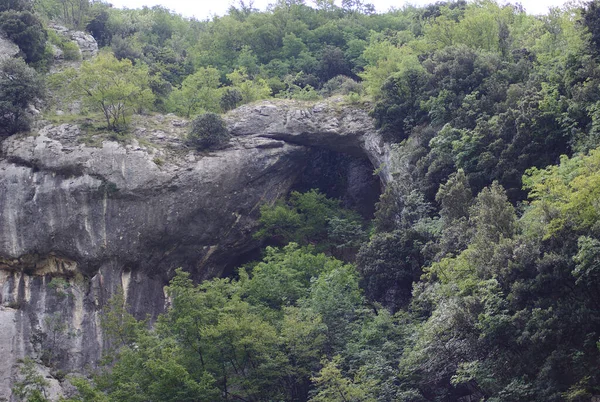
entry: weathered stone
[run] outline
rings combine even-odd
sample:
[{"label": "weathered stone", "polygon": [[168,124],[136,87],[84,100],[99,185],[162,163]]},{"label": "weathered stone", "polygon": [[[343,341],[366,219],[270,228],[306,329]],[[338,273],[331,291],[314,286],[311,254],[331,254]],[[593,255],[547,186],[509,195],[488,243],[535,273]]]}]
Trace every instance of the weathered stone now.
[{"label": "weathered stone", "polygon": [[[0,399],[9,397],[11,383],[18,371],[17,359],[27,355],[44,362],[47,335],[53,331],[52,323],[57,319],[67,324],[69,336],[64,336],[51,355],[54,366],[64,370],[79,370],[96,364],[105,345],[100,326],[100,311],[112,295],[122,288],[133,313],[141,318],[149,314],[154,317],[164,310],[165,297],[162,289],[178,267],[182,267],[199,280],[218,276],[239,262],[239,257],[260,246],[252,236],[256,227],[259,207],[286,194],[295,183],[314,147],[347,153],[369,159],[376,168],[389,158],[387,145],[382,143],[366,112],[337,103],[322,103],[315,106],[285,102],[264,102],[233,111],[226,118],[234,136],[226,148],[210,152],[198,152],[186,146],[182,137],[185,125],[175,120],[160,130],[139,126],[134,131],[135,139],[128,144],[105,140],[99,148],[85,145],[78,141],[84,135],[77,125],[44,126],[34,135],[9,137],[0,146],[0,306],[0,353],[7,357],[0,362]],[[357,187],[351,190],[359,193],[365,171],[352,167]],[[390,179],[381,168],[383,182]]]},{"label": "weathered stone", "polygon": [[3,60],[9,58],[15,57],[20,51],[19,47],[16,44],[9,40],[4,38],[0,37],[0,60]]},{"label": "weathered stone", "polygon": [[[53,30],[65,39],[72,41],[78,46],[81,57],[85,60],[96,56],[98,52],[98,44],[93,36],[83,31],[74,31],[60,25],[52,24],[48,27]],[[55,61],[62,61],[64,57],[62,50],[52,44]]]},{"label": "weathered stone", "polygon": [[69,33],[71,38],[74,42],[76,42],[80,50],[83,59],[89,59],[97,55],[98,51],[98,45],[96,41],[93,36],[84,32],[80,31],[73,31]]}]

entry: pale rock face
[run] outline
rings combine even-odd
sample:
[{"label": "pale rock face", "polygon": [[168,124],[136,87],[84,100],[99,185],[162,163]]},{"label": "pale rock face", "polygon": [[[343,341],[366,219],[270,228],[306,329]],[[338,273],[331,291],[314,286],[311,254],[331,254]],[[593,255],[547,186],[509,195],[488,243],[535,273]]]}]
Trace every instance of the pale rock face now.
[{"label": "pale rock face", "polygon": [[76,42],[80,49],[81,54],[83,59],[89,59],[97,55],[98,51],[98,45],[96,41],[93,36],[87,33],[80,31],[71,31],[70,34],[71,39]]},{"label": "pale rock face", "polygon": [[18,46],[11,41],[7,39],[0,37],[0,60],[2,60],[14,57],[18,54],[20,50]]},{"label": "pale rock face", "polygon": [[[92,58],[98,54],[98,44],[92,35],[82,31],[75,31],[60,25],[53,24],[48,27],[65,38],[75,42],[79,48],[82,59],[86,60]],[[63,60],[63,52],[53,45],[55,60]]]},{"label": "pale rock face", "polygon": [[[212,152],[201,152],[188,148],[180,138],[167,130],[134,129],[135,139],[128,145],[106,140],[98,148],[85,145],[78,140],[83,134],[77,125],[45,126],[33,135],[8,137],[0,146],[0,356],[0,398],[10,399],[10,388],[18,373],[18,359],[28,355],[40,361],[51,359],[55,367],[68,371],[93,367],[98,361],[105,343],[100,326],[100,311],[114,293],[123,289],[132,313],[140,318],[159,315],[165,307],[164,286],[178,267],[182,267],[198,280],[218,276],[239,262],[239,257],[261,245],[253,237],[260,206],[286,195],[301,173],[313,146],[370,159],[374,167],[382,167],[380,177],[384,183],[392,179],[384,167],[390,155],[388,145],[382,142],[366,112],[337,102],[324,102],[316,105],[288,102],[263,102],[232,111],[226,118],[233,137],[227,148]],[[173,120],[172,127],[185,127],[185,122]]]}]

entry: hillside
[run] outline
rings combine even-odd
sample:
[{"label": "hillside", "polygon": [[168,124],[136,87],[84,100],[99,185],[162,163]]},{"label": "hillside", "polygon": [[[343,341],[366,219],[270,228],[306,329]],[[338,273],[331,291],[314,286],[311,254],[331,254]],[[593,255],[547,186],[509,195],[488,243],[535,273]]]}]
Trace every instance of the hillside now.
[{"label": "hillside", "polygon": [[12,401],[458,401],[596,401],[600,396],[600,90],[600,1],[554,9],[546,16],[529,16],[519,5],[456,1],[375,13],[369,4],[358,1],[331,2],[277,1],[265,12],[239,2],[225,16],[203,21],[186,19],[160,7],[126,10],[83,0],[9,0],[0,4],[0,349],[0,397]]}]

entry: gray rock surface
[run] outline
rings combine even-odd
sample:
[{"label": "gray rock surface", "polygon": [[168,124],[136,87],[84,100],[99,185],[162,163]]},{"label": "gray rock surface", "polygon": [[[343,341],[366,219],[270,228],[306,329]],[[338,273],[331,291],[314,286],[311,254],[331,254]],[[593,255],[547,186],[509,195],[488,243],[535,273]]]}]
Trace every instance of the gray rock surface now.
[{"label": "gray rock surface", "polygon": [[81,54],[83,59],[89,59],[95,56],[98,52],[98,45],[96,41],[93,36],[87,33],[80,31],[71,31],[70,34],[71,40],[75,41],[79,47]]},{"label": "gray rock surface", "polygon": [[[333,102],[312,105],[286,102],[264,102],[234,110],[227,117],[228,125],[234,136],[227,148],[212,152],[201,152],[188,148],[181,139],[186,123],[168,116],[143,118],[161,127],[140,126],[134,129],[133,138],[127,145],[106,139],[94,147],[80,142],[87,135],[76,125],[45,126],[34,134],[10,137],[0,144],[0,326],[0,354],[6,357],[0,361],[0,398],[10,398],[10,386],[18,372],[17,360],[27,354],[41,362],[51,360],[54,367],[63,370],[79,370],[96,364],[105,345],[100,326],[100,310],[115,292],[123,290],[131,310],[138,317],[157,316],[165,306],[163,288],[178,267],[189,270],[197,280],[218,276],[239,262],[239,257],[260,245],[252,238],[260,205],[274,201],[289,192],[314,146],[368,158],[376,168],[389,160],[389,149],[380,139],[365,111]],[[391,179],[385,167],[380,169],[383,182]],[[57,323],[65,323],[65,328],[57,334]],[[59,336],[60,342],[49,342]]]},{"label": "gray rock surface", "polygon": [[18,54],[20,50],[19,48],[16,44],[9,40],[0,36],[0,60],[4,60],[5,59],[14,57]]},{"label": "gray rock surface", "polygon": [[[77,44],[83,60],[89,59],[97,55],[98,51],[98,44],[93,36],[83,31],[75,31],[63,26],[55,24],[51,24],[49,28],[53,29],[55,32],[64,38],[72,41]],[[54,53],[55,60],[63,60],[63,52],[53,45]]]}]

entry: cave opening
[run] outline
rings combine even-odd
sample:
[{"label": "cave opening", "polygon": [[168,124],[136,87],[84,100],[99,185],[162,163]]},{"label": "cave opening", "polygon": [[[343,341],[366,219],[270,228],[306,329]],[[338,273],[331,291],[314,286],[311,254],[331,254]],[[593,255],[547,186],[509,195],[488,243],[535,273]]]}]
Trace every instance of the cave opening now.
[{"label": "cave opening", "polygon": [[299,175],[291,191],[305,192],[313,189],[317,189],[328,197],[341,200],[342,207],[356,211],[366,220],[371,220],[374,216],[376,204],[379,200],[382,189],[379,177],[373,174],[374,168],[368,159],[324,149],[314,149],[303,170]]},{"label": "cave opening", "polygon": [[[343,208],[352,210],[357,212],[366,223],[374,218],[376,207],[382,192],[382,184],[378,175],[374,174],[374,168],[369,159],[321,148],[313,148],[302,170],[298,176],[290,191],[306,192],[314,189],[318,190],[329,198],[339,199]],[[264,246],[282,246],[273,242],[266,241],[260,246],[238,256],[225,270],[225,276],[233,276],[238,267],[261,259]]]}]

